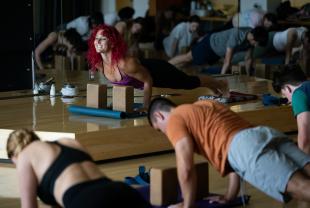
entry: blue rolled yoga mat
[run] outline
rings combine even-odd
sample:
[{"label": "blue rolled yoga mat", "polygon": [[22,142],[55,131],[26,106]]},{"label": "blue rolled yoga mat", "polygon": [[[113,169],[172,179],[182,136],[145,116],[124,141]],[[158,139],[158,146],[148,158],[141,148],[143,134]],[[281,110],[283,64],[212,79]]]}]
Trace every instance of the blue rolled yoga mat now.
[{"label": "blue rolled yoga mat", "polygon": [[132,118],[144,116],[146,115],[145,113],[135,112],[131,113],[127,113],[118,111],[115,111],[107,109],[100,109],[82,106],[72,105],[68,107],[68,111],[71,113],[78,114],[93,116],[103,117],[120,119],[125,118]]}]

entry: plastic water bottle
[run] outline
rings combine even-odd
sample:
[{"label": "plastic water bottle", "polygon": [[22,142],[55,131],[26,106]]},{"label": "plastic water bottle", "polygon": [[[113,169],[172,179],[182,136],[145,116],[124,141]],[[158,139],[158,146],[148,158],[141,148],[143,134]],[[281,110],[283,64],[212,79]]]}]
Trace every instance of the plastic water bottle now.
[{"label": "plastic water bottle", "polygon": [[51,98],[52,97],[56,95],[56,93],[55,84],[52,84],[51,86],[50,93]]},{"label": "plastic water bottle", "polygon": [[39,93],[38,87],[39,88],[37,84],[35,82],[33,89],[33,94],[36,95]]}]

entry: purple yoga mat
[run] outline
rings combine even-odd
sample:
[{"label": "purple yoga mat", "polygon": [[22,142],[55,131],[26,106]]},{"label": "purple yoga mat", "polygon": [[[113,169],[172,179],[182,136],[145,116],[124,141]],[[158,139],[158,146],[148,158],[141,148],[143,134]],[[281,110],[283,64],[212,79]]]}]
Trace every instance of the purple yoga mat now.
[{"label": "purple yoga mat", "polygon": [[[200,200],[196,202],[196,204],[197,208],[226,208],[240,206],[243,204],[243,201],[242,197],[237,197],[236,199],[232,201],[227,204],[210,203],[209,200]],[[149,186],[143,186],[137,188],[138,192],[142,195],[145,200],[149,201],[150,197],[150,190]],[[243,197],[244,199],[244,203],[247,204],[249,203],[250,197],[251,196],[246,195]],[[168,206],[151,206],[154,208],[165,208]],[[215,194],[209,194],[212,195],[217,195]],[[180,200],[181,202],[181,199]]]}]

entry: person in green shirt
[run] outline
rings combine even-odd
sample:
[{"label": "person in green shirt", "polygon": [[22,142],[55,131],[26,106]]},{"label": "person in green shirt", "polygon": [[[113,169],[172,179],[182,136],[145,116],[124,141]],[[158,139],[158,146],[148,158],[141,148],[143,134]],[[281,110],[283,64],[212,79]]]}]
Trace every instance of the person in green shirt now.
[{"label": "person in green shirt", "polygon": [[307,81],[307,78],[305,74],[302,70],[299,65],[295,65],[291,64],[292,65],[286,65],[282,71],[274,74],[273,88],[277,93],[281,92],[283,96],[287,98],[292,105],[293,113],[297,120],[298,130],[298,144],[299,148],[303,150],[305,153],[310,154],[310,81]]}]

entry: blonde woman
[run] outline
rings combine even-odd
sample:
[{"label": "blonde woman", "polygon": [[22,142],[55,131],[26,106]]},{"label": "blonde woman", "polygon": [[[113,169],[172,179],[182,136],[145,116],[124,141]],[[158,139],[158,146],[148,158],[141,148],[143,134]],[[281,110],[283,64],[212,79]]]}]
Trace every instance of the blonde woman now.
[{"label": "blonde woman", "polygon": [[86,207],[90,208],[94,207],[125,207],[130,204],[133,207],[148,207],[148,205],[134,189],[121,182],[115,182],[106,177],[98,168],[91,157],[77,141],[69,139],[61,139],[55,142],[46,142],[40,141],[39,137],[32,131],[25,129],[21,129],[15,131],[10,134],[7,142],[7,152],[8,156],[16,166],[18,175],[22,208],[37,208],[37,195],[45,203],[53,206],[60,207],[73,208]]}]

